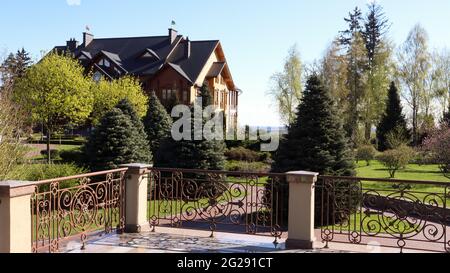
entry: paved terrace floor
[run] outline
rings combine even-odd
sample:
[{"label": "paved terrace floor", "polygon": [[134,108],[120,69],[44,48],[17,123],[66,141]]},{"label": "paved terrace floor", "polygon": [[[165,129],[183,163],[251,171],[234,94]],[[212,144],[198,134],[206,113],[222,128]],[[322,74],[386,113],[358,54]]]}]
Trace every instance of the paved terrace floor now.
[{"label": "paved terrace floor", "polygon": [[160,227],[154,233],[149,230],[145,230],[138,234],[111,234],[91,238],[85,249],[81,251],[81,244],[76,241],[66,242],[60,251],[64,253],[399,253],[399,248],[381,248],[373,245],[369,246],[333,243],[330,244],[328,249],[324,249],[324,244],[317,242],[314,250],[304,250],[286,249],[285,244],[285,239],[281,239],[278,244],[274,244],[272,237],[216,232],[214,238],[210,238],[210,232],[197,230]]}]

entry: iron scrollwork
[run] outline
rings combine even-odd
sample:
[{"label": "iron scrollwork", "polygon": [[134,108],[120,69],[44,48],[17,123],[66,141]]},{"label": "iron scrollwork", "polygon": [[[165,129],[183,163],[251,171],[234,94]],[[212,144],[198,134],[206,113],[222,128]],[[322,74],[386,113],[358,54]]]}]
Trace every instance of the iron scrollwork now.
[{"label": "iron scrollwork", "polygon": [[[442,252],[450,252],[448,235],[450,230],[450,212],[448,208],[449,188],[448,184],[439,182],[433,183],[427,182],[422,184],[418,181],[395,181],[380,179],[361,179],[341,177],[325,177],[320,177],[320,182],[317,189],[319,197],[319,205],[321,209],[321,237],[327,247],[330,242],[348,242],[354,244],[363,244],[375,239],[384,247],[398,247],[402,253],[405,249],[423,250]],[[354,203],[349,203],[350,198]],[[355,194],[357,190],[360,194]]]},{"label": "iron scrollwork", "polygon": [[178,227],[189,225],[199,228],[203,227],[208,228],[213,236],[214,232],[226,226],[232,231],[242,231],[238,227],[243,227],[243,231],[249,234],[267,234],[276,238],[280,238],[282,234],[282,219],[278,216],[280,200],[282,193],[282,176],[271,174],[251,174],[231,172],[222,172],[167,169],[155,169],[150,170],[149,208],[148,219],[154,231],[156,226],[167,225]]},{"label": "iron scrollwork", "polygon": [[110,233],[115,229],[120,232],[125,226],[124,204],[125,180],[125,171],[111,171],[104,175],[88,174],[76,179],[67,180],[63,179],[55,180],[48,184],[37,184],[31,200],[32,208],[32,240],[33,252],[47,251],[52,252],[59,252],[62,243],[71,238],[79,238],[84,249],[90,232],[102,230],[106,233]]}]

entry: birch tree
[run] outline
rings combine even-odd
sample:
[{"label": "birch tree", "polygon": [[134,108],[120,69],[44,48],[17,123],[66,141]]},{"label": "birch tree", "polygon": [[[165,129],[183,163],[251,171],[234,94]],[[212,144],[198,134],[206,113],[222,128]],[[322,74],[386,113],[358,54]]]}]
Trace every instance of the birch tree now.
[{"label": "birch tree", "polygon": [[412,113],[412,127],[413,143],[417,146],[419,139],[418,131],[419,127],[419,115],[423,109],[427,111],[425,106],[427,97],[426,86],[427,78],[430,68],[430,55],[428,51],[428,35],[425,29],[418,23],[410,32],[407,39],[401,47],[398,56],[398,75],[403,87],[402,97],[404,98]]},{"label": "birch tree", "polygon": [[284,124],[289,126],[294,122],[296,114],[296,109],[300,102],[302,97],[302,78],[303,68],[299,52],[296,45],[293,45],[289,50],[288,55],[285,61],[284,68],[282,72],[275,73],[271,78],[271,88],[268,93],[273,99],[277,107],[281,119]]}]

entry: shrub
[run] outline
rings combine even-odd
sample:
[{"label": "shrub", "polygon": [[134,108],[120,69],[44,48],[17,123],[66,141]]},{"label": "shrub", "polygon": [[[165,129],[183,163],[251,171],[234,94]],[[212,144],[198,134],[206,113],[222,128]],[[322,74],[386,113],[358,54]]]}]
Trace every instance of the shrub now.
[{"label": "shrub", "polygon": [[268,163],[272,164],[273,163],[272,158],[272,156],[270,152],[260,152],[259,155],[259,161],[262,162]]},{"label": "shrub", "polygon": [[403,145],[396,149],[386,151],[378,156],[378,160],[387,167],[391,178],[394,178],[396,173],[400,169],[405,168],[414,156],[414,150],[406,145]]},{"label": "shrub", "polygon": [[[65,177],[82,174],[88,172],[84,169],[72,164],[27,164],[25,165],[21,165],[16,167],[9,179],[19,180],[24,181],[40,181],[50,179]],[[77,182],[75,181],[65,181],[60,183],[60,188],[66,188],[75,186]],[[49,189],[49,185],[44,185],[40,187],[40,191],[45,191]]]},{"label": "shrub", "polygon": [[437,162],[433,153],[429,151],[422,149],[418,149],[415,153],[415,155],[413,159],[411,161],[412,164],[425,165],[430,165],[439,164],[439,162]]},{"label": "shrub", "polygon": [[247,149],[243,147],[235,147],[237,148],[232,148],[229,150],[225,152],[225,157],[226,156],[228,160],[242,161],[253,162],[260,160],[260,156],[257,152]]},{"label": "shrub", "polygon": [[62,160],[63,163],[69,163],[74,164],[78,166],[84,166],[86,158],[84,153],[81,149],[78,149],[74,150],[65,150],[60,152],[60,155],[59,155]]},{"label": "shrub", "polygon": [[[60,156],[60,152],[57,150],[51,149],[50,151],[50,155],[52,159],[55,159]],[[40,154],[44,156],[47,156],[47,150],[41,150]]]},{"label": "shrub", "polygon": [[258,172],[256,173],[262,172],[266,172],[270,171],[270,165],[262,162],[252,162],[232,161],[228,161],[225,163],[225,167],[226,171],[241,172]]},{"label": "shrub", "polygon": [[370,167],[370,161],[374,159],[376,155],[376,149],[371,145],[365,145],[358,148],[356,157],[357,161],[366,161],[368,167],[369,165]]},{"label": "shrub", "polygon": [[386,145],[388,149],[396,149],[402,146],[403,146],[407,145],[409,141],[408,138],[408,131],[405,131],[405,129],[401,127],[397,127],[387,133],[386,136]]},{"label": "shrub", "polygon": [[426,138],[423,145],[424,149],[430,152],[432,157],[435,162],[439,164],[442,172],[446,177],[450,178],[450,128],[444,127],[432,133],[430,137]]}]

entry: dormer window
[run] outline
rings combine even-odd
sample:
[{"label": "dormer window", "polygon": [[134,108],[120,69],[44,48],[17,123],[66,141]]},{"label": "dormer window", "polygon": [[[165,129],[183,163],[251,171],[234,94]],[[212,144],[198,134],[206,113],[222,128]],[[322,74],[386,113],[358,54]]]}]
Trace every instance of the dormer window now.
[{"label": "dormer window", "polygon": [[144,50],[144,51],[140,56],[140,58],[143,58],[156,61],[161,59],[157,53],[151,49],[148,48]]},{"label": "dormer window", "polygon": [[97,63],[101,66],[110,67],[111,65],[109,61],[110,60],[104,59],[102,59]]}]

